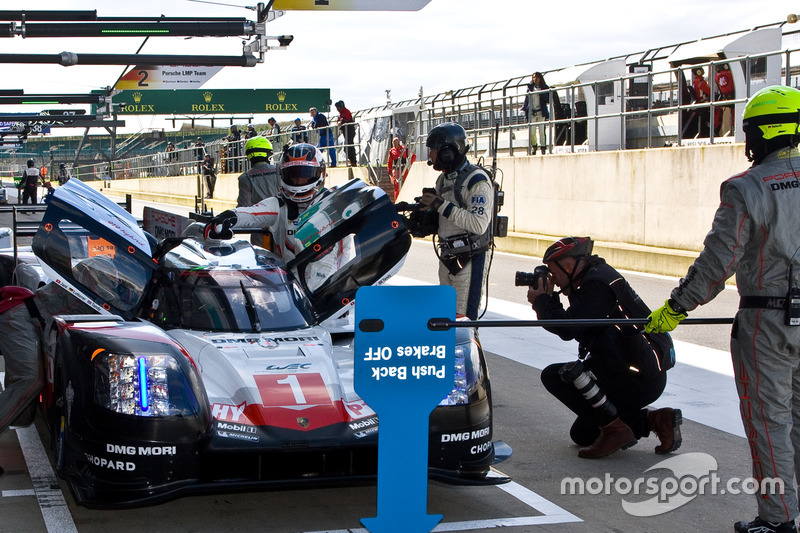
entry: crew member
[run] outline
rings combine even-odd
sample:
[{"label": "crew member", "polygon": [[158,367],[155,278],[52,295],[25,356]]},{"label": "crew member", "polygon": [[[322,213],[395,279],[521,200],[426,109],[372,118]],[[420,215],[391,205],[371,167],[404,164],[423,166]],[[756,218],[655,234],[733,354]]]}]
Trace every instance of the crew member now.
[{"label": "crew member", "polygon": [[795,532],[798,502],[795,480],[799,473],[795,463],[800,457],[800,368],[798,357],[800,340],[800,243],[798,223],[800,153],[797,149],[800,106],[800,91],[785,86],[770,86],[759,91],[748,101],[744,110],[745,156],[754,163],[748,170],[723,182],[720,192],[720,203],[700,254],[665,304],[651,314],[647,331],[671,331],[695,308],[713,299],[725,287],[725,281],[735,273],[741,300],[731,334],[731,352],[742,418],[752,457],[753,476],[759,483],[765,478],[779,478],[782,482],[782,494],[756,493],[758,516],[751,522],[736,522],[735,532]]},{"label": "crew member", "polygon": [[213,198],[217,176],[215,170],[215,158],[206,152],[203,163],[202,169],[206,184],[207,191],[206,198]]},{"label": "crew member", "polygon": [[280,183],[277,169],[275,165],[270,164],[270,158],[273,153],[272,145],[268,139],[262,136],[257,136],[247,140],[245,147],[246,156],[250,164],[251,168],[238,177],[238,190],[237,207],[249,207],[261,201],[279,195]]},{"label": "crew member", "polygon": [[22,193],[22,204],[27,204],[29,199],[32,204],[37,204],[37,192],[39,184],[41,180],[39,169],[35,167],[35,163],[32,159],[27,161],[27,167],[24,171],[20,186]]},{"label": "crew member", "polygon": [[[66,167],[66,163],[60,163],[59,168],[58,175],[57,177],[59,185],[64,185],[70,178],[69,173]],[[174,144],[173,147],[174,150]]]},{"label": "crew member", "polygon": [[429,152],[428,165],[442,172],[437,178],[435,190],[424,191],[419,201],[421,210],[433,210],[439,213],[438,235],[440,264],[438,273],[440,284],[453,286],[457,294],[457,314],[477,320],[483,287],[489,274],[486,253],[492,241],[491,228],[494,199],[494,187],[487,173],[479,167],[469,163],[466,158],[469,147],[466,141],[466,132],[458,123],[450,122],[438,125],[430,131],[427,141]]},{"label": "crew member", "polygon": [[[55,283],[48,283],[33,293],[21,287],[9,286],[0,288],[0,349],[5,359],[5,376],[4,389],[0,394],[0,434],[11,425],[28,425],[33,422],[36,410],[36,400],[44,384],[44,371],[40,347],[43,329],[56,314],[86,314],[94,311]],[[0,466],[0,475],[4,472]]]},{"label": "crew member", "polygon": [[[665,388],[667,368],[675,362],[671,338],[665,334],[646,334],[640,326],[567,326],[545,328],[563,339],[578,341],[580,362],[551,364],[542,371],[541,380],[547,389],[578,416],[570,429],[571,439],[581,447],[577,455],[584,458],[600,458],[630,446],[653,431],[661,442],[654,449],[659,455],[676,450],[681,444],[680,427],[682,416],[681,410],[667,408],[649,411],[646,406],[658,399]],[[567,237],[556,242],[546,250],[543,260],[549,272],[546,278],[529,287],[527,297],[540,320],[561,319],[608,319],[645,318],[651,311],[621,275],[601,258],[592,254],[593,242],[589,237]],[[569,308],[563,307],[555,286],[568,298]],[[588,388],[594,380],[596,389]]]}]

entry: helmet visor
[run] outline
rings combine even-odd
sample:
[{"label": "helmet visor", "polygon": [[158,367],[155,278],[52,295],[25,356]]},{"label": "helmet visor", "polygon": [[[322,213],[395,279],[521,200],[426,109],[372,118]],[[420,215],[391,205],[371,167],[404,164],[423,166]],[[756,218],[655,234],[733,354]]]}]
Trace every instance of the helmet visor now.
[{"label": "helmet visor", "polygon": [[298,187],[313,184],[319,180],[321,171],[320,166],[302,165],[295,164],[290,166],[285,166],[281,168],[281,176],[284,182],[292,186],[296,186]]}]

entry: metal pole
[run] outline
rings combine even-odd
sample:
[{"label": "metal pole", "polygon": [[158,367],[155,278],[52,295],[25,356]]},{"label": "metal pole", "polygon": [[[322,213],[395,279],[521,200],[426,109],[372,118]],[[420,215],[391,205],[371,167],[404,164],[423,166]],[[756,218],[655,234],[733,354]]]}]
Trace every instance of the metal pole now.
[{"label": "metal pole", "polygon": [[[568,327],[581,326],[585,327],[608,326],[638,326],[645,325],[649,322],[649,318],[631,319],[615,319],[611,318],[601,319],[563,319],[541,320],[498,320],[476,321],[456,321],[440,318],[433,318],[428,321],[429,330],[445,330],[456,327]],[[720,318],[686,318],[680,324],[698,325],[727,324],[733,324],[733,317],[724,317]]]}]

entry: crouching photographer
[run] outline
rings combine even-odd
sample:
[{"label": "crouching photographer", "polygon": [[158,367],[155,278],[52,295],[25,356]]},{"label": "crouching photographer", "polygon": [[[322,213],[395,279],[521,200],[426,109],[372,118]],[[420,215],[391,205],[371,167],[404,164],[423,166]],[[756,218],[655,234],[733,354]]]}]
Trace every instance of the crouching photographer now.
[{"label": "crouching photographer", "polygon": [[[666,385],[666,370],[675,364],[671,338],[664,334],[646,334],[641,326],[600,326],[588,325],[544,327],[564,340],[577,340],[580,360],[549,365],[542,371],[541,379],[546,389],[578,416],[570,429],[571,439],[581,447],[577,455],[583,458],[601,458],[633,445],[652,431],[660,440],[654,451],[660,455],[676,450],[681,444],[680,426],[683,415],[679,409],[665,408],[654,410],[645,407],[660,397]],[[544,266],[537,267],[534,273],[517,273],[516,285],[528,285],[527,297],[540,320],[559,319],[607,319],[646,318],[651,312],[624,278],[601,258],[592,254],[593,242],[589,237],[567,237],[556,242],[547,249],[543,258]],[[559,293],[567,297],[569,306],[565,309],[560,300]]]}]

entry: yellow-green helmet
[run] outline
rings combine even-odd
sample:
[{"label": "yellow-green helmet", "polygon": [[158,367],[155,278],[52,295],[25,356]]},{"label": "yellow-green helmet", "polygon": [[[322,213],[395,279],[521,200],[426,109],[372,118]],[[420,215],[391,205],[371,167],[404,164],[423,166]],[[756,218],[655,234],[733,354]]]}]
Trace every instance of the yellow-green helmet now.
[{"label": "yellow-green helmet", "polygon": [[273,149],[269,140],[262,136],[258,136],[248,139],[245,145],[245,152],[248,159],[252,161],[255,158],[260,158],[267,160],[272,155]]},{"label": "yellow-green helmet", "polygon": [[791,87],[775,85],[764,88],[753,95],[746,105],[743,115],[743,127],[745,132],[759,130],[763,139],[768,140],[780,136],[797,134],[800,127],[800,91]]}]

